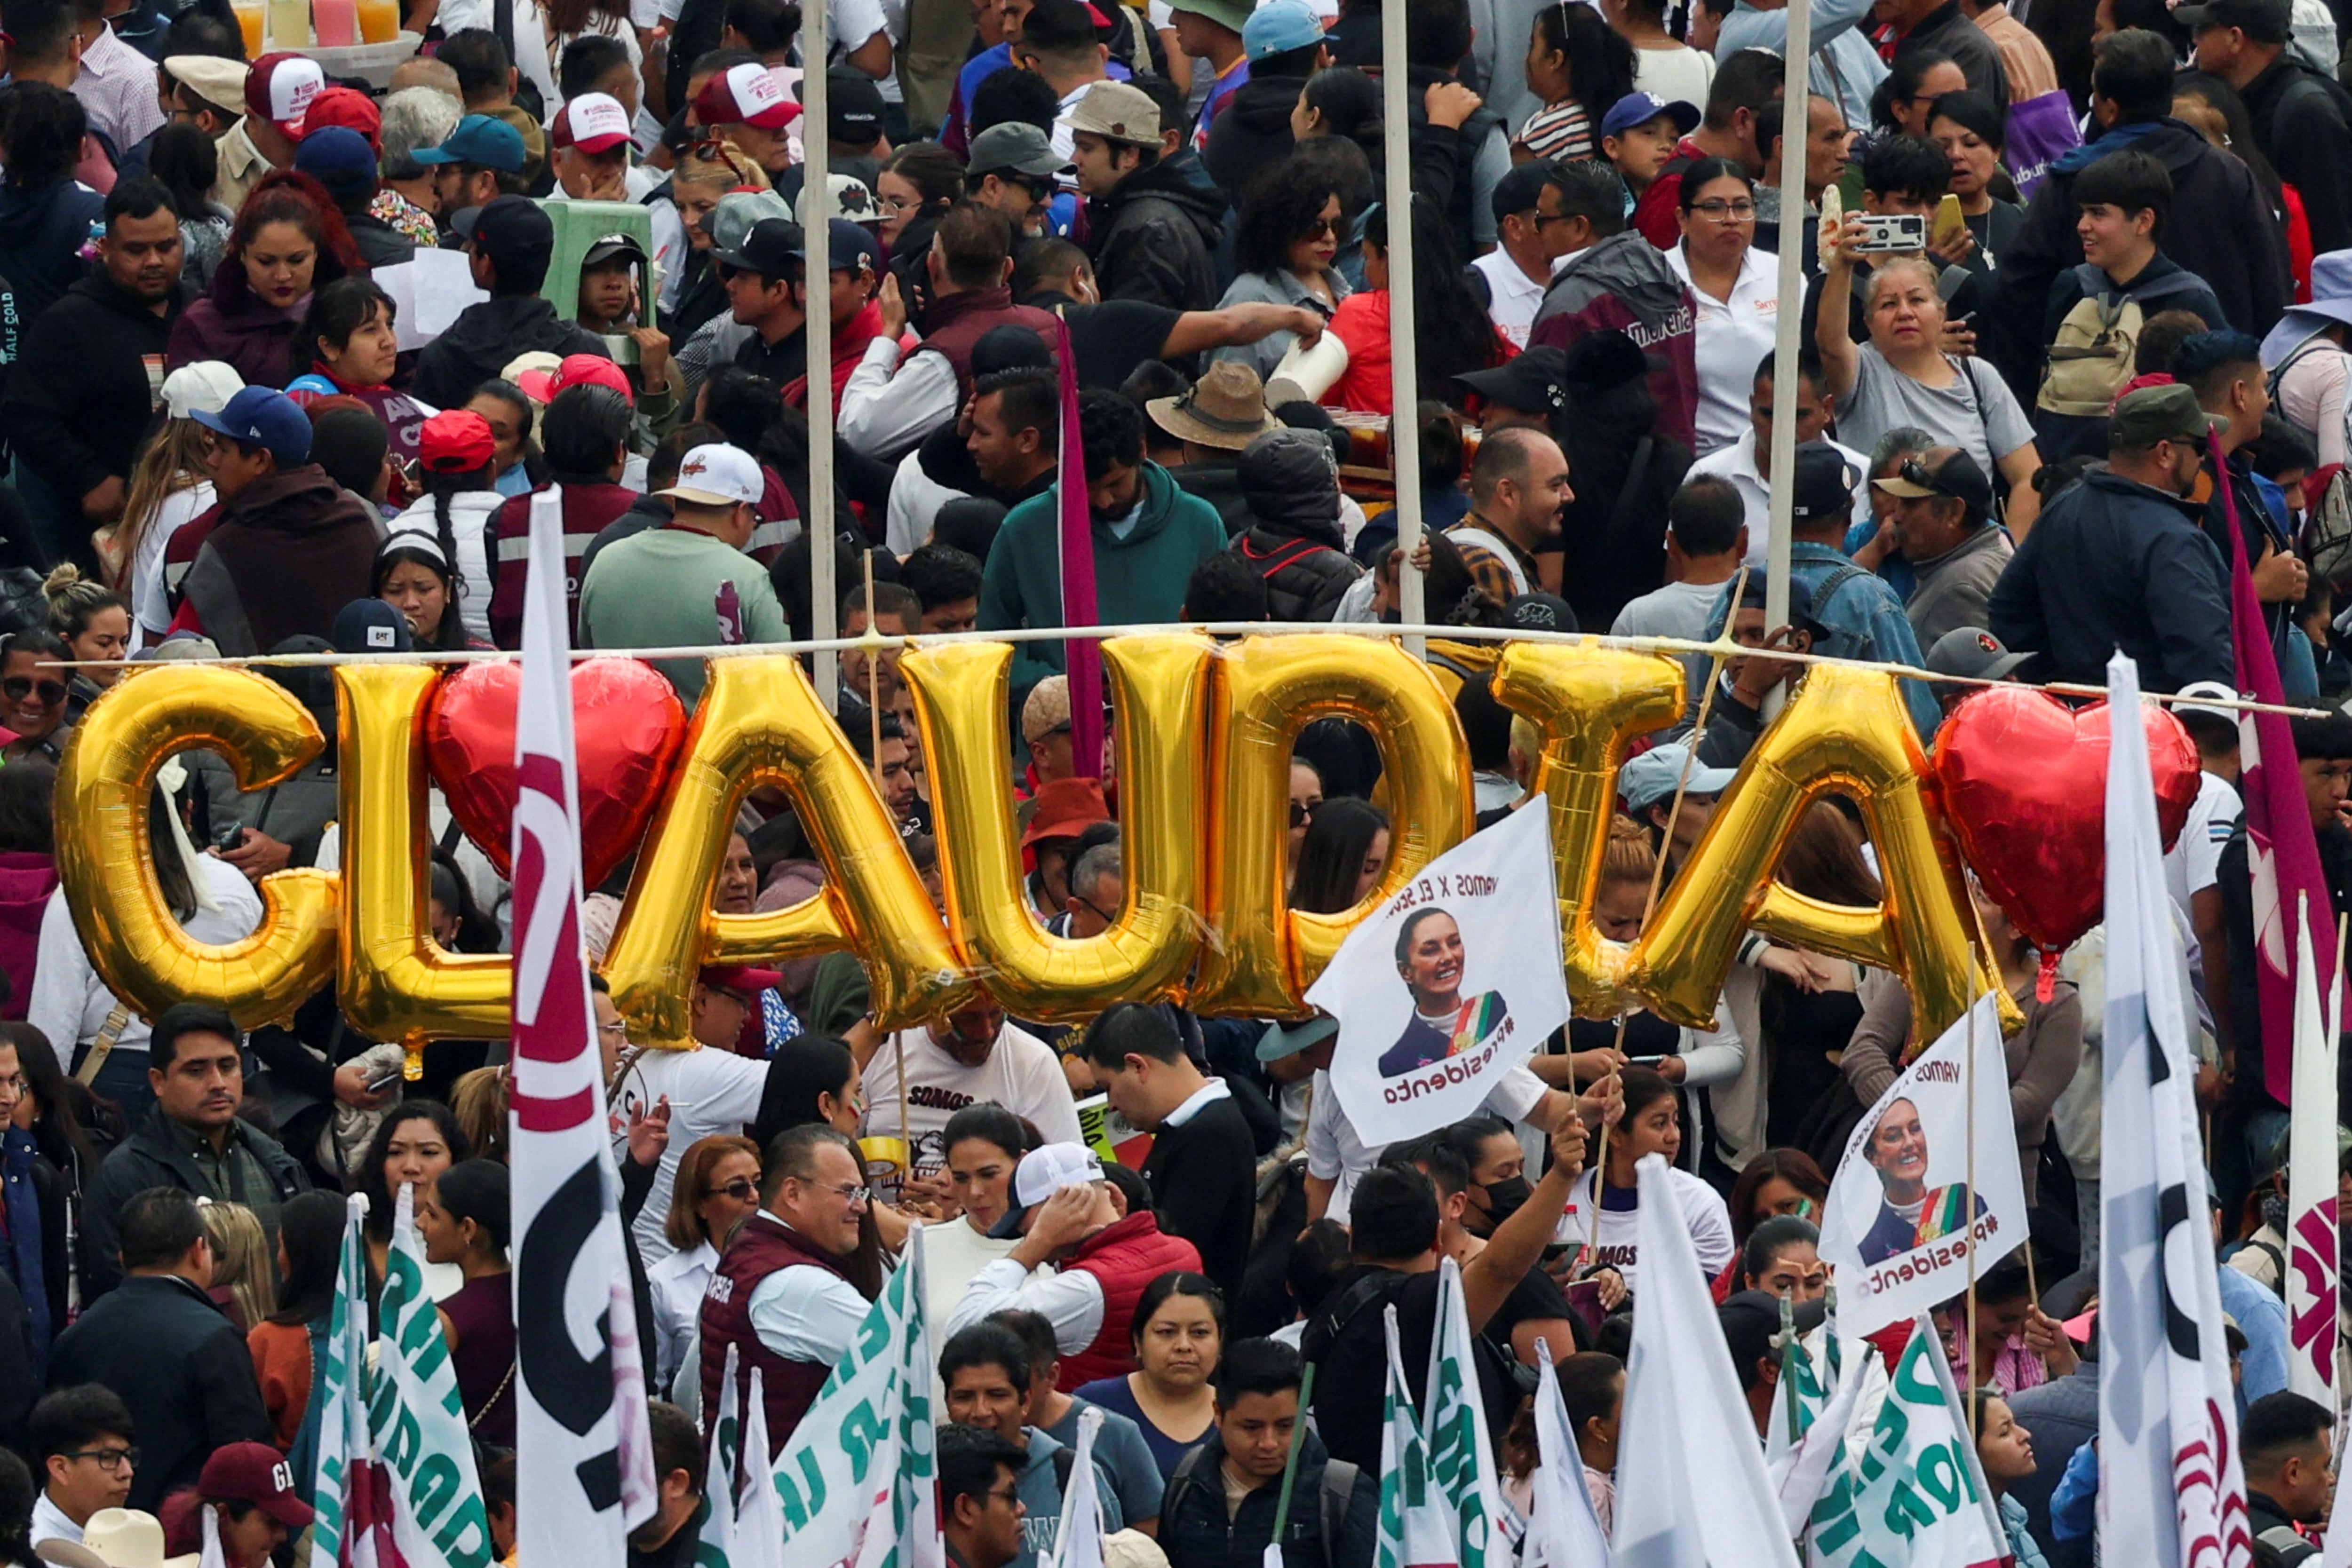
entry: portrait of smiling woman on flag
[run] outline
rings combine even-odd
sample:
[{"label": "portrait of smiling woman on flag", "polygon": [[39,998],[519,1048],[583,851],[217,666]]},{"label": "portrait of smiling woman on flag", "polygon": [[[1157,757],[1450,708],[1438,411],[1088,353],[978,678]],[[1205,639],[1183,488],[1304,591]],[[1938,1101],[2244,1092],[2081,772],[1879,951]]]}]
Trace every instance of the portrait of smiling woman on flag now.
[{"label": "portrait of smiling woman on flag", "polygon": [[1382,1077],[1398,1076],[1473,1050],[1508,1017],[1508,1006],[1499,992],[1483,992],[1465,998],[1459,993],[1466,959],[1457,922],[1443,909],[1432,907],[1416,912],[1403,921],[1396,942],[1397,969],[1412,995],[1413,1014],[1397,1040],[1381,1058],[1379,1065]]},{"label": "portrait of smiling woman on flag", "polygon": [[[1928,1186],[1928,1146],[1916,1105],[1910,1099],[1898,1099],[1887,1105],[1861,1153],[1881,1181],[1885,1194],[1878,1218],[1859,1246],[1864,1262],[1876,1264],[1962,1228],[1962,1218],[1969,1208],[1966,1186]],[[1977,1215],[1986,1211],[1980,1194],[1972,1204]]]}]

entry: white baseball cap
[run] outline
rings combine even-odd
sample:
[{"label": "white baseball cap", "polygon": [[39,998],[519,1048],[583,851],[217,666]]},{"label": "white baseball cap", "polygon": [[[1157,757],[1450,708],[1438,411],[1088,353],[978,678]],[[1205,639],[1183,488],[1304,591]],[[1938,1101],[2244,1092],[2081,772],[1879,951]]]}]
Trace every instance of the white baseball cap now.
[{"label": "white baseball cap", "polygon": [[758,462],[740,448],[728,444],[707,444],[688,450],[680,465],[677,484],[656,493],[660,496],[700,506],[715,507],[758,504],[765,493],[765,479]]},{"label": "white baseball cap", "polygon": [[567,100],[548,125],[551,145],[557,148],[577,147],[592,154],[601,154],[631,141],[631,119],[623,105],[610,95],[584,92]]},{"label": "white baseball cap", "polygon": [[1100,1160],[1087,1146],[1074,1143],[1045,1144],[1025,1155],[1017,1166],[1011,1190],[1012,1207],[990,1234],[1001,1238],[1019,1236],[1021,1224],[1028,1211],[1065,1188],[1095,1184],[1105,1179]]},{"label": "white baseball cap", "polygon": [[194,361],[179,367],[165,377],[161,389],[168,418],[185,420],[199,413],[218,413],[245,384],[237,371],[225,361]]}]

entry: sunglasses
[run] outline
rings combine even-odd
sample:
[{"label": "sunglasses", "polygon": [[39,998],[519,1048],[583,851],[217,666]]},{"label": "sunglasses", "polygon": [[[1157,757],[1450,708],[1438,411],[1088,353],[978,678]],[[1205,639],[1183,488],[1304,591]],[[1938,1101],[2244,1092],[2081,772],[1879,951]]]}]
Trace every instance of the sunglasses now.
[{"label": "sunglasses", "polygon": [[39,704],[44,706],[60,705],[68,695],[67,685],[55,680],[44,679],[38,680],[19,676],[0,681],[0,692],[12,701],[21,702],[37,694]]},{"label": "sunglasses", "polygon": [[738,1177],[721,1186],[710,1189],[707,1196],[725,1196],[738,1202],[750,1202],[756,1197],[757,1186],[749,1178]]},{"label": "sunglasses", "polygon": [[1321,803],[1292,801],[1289,805],[1289,826],[1294,830],[1307,826],[1311,822]]}]

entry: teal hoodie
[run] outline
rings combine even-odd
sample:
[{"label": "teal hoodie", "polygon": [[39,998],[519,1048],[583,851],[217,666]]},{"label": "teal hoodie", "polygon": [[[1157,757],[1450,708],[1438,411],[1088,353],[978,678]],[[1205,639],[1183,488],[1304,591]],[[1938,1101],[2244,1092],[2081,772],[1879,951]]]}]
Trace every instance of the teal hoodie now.
[{"label": "teal hoodie", "polygon": [[[1181,490],[1163,466],[1148,461],[1142,465],[1141,516],[1122,540],[1097,518],[1092,526],[1098,619],[1103,625],[1162,623],[1177,620],[1191,574],[1200,561],[1228,548],[1227,533],[1213,506]],[[978,606],[978,628],[984,630],[1062,626],[1058,486],[1019,504],[1008,513],[990,550]],[[1011,677],[1013,710],[1017,714],[1030,688],[1045,676],[1066,671],[1065,644],[1056,641],[1016,643]]]}]

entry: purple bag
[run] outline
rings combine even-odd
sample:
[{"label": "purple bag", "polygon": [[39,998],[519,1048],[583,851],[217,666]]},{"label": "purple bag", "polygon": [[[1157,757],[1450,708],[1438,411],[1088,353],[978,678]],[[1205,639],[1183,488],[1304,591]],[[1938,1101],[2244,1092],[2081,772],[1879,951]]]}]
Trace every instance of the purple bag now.
[{"label": "purple bag", "polygon": [[2029,199],[2052,162],[2083,141],[2070,100],[2062,90],[2011,103],[2008,110],[2005,160],[2022,199]]}]

